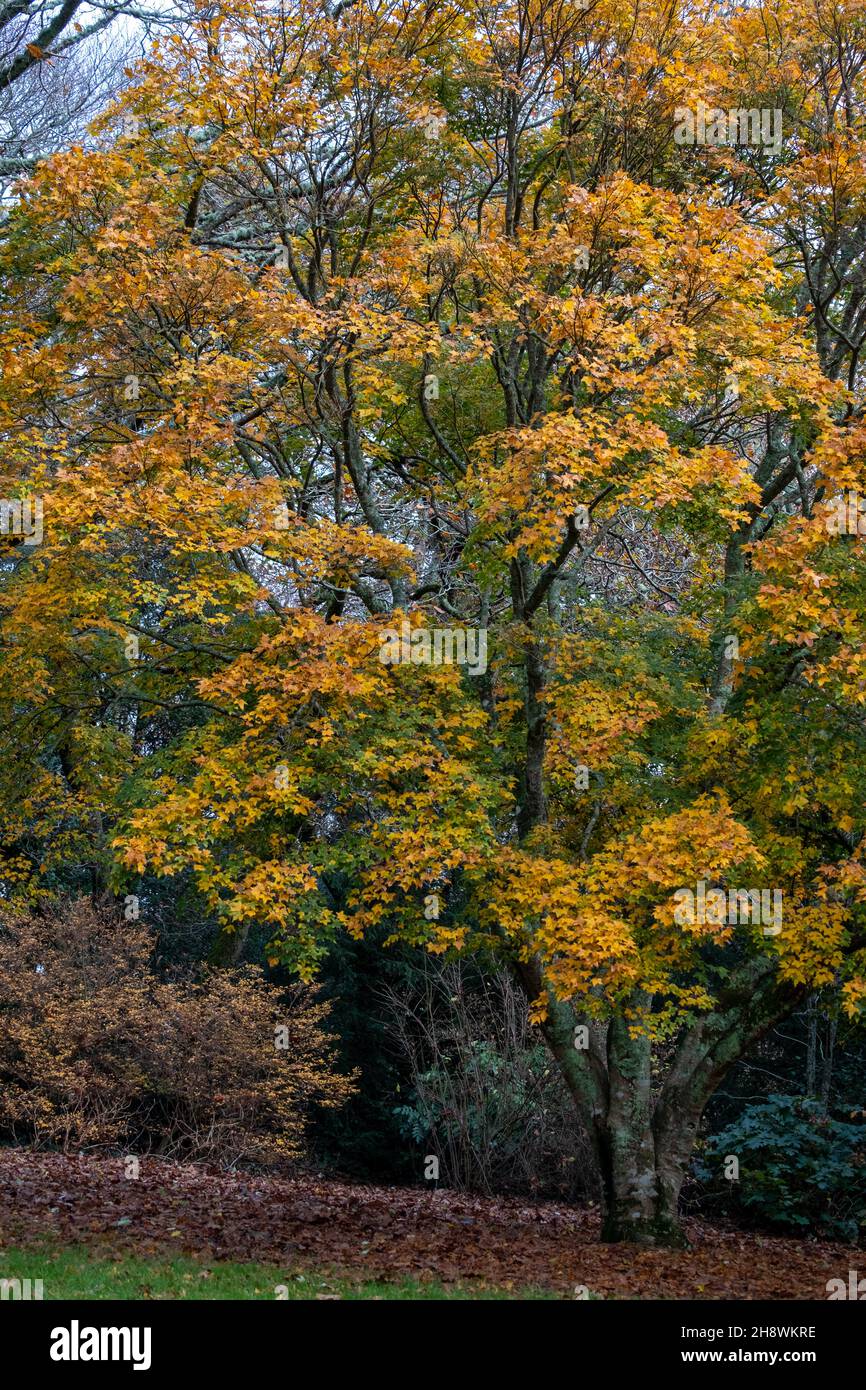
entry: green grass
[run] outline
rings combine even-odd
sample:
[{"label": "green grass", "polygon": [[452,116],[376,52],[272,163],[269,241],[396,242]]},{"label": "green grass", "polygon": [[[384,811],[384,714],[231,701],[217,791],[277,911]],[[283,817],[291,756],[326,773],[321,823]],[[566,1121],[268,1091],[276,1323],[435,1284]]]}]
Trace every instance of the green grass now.
[{"label": "green grass", "polygon": [[146,1257],[95,1252],[83,1246],[42,1246],[27,1249],[0,1249],[0,1279],[42,1279],[44,1300],[271,1300],[281,1299],[300,1300],[333,1298],[389,1300],[558,1299],[562,1295],[543,1289],[504,1290],[466,1285],[445,1286],[409,1278],[388,1282],[361,1277],[357,1281],[289,1268],[251,1263],[204,1262],[188,1257]]}]

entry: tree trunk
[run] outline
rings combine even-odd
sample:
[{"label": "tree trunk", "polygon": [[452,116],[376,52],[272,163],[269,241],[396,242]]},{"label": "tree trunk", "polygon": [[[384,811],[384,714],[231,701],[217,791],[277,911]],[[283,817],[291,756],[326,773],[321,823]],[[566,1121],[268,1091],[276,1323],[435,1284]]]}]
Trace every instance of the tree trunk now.
[{"label": "tree trunk", "polygon": [[[663,1078],[653,1078],[651,1042],[639,1026],[641,1014],[648,1022],[652,1000],[638,992],[629,1002],[628,1019],[618,1016],[605,1025],[582,1024],[570,1005],[555,998],[546,984],[538,957],[514,964],[529,1001],[547,998],[547,1015],[540,1028],[565,1080],[583,1125],[592,1139],[601,1181],[604,1209],[602,1240],[682,1248],[688,1243],[678,1215],[680,1190],[695,1145],[703,1109],[731,1065],[771,1027],[801,1003],[806,990],[778,982],[775,961],[766,957],[744,961],[729,977],[713,1011],[696,1019],[682,1030]],[[576,1036],[585,1033],[589,1044],[578,1046]]]},{"label": "tree trunk", "polygon": [[805,1090],[805,1094],[812,1099],[817,1093],[817,1045],[818,1023],[818,995],[813,993],[809,997],[807,1008],[807,1015],[808,1033]]},{"label": "tree trunk", "polygon": [[644,1034],[631,1034],[623,1019],[614,1019],[608,1029],[608,1062],[609,1104],[598,1153],[606,1205],[601,1238],[609,1242],[628,1241],[648,1245],[684,1247],[687,1239],[677,1217],[680,1187],[691,1146],[684,1132],[680,1145],[658,1145],[654,1129],[650,1042]]},{"label": "tree trunk", "polygon": [[828,1111],[831,1086],[835,1045],[838,1025],[837,1017],[832,1016],[827,1019],[826,1044],[822,1074],[820,1100],[824,1112]]},{"label": "tree trunk", "polygon": [[[687,1243],[677,1215],[680,1188],[694,1142],[698,1120],[692,1115],[684,1116],[682,1125],[668,1122],[657,1137],[653,1104],[650,1042],[645,1035],[630,1032],[625,1020],[615,1019],[605,1026],[584,1024],[590,1042],[585,1049],[575,1046],[576,1018],[571,1008],[548,993],[548,1011],[541,1029],[568,1088],[581,1121],[591,1140],[599,1172],[604,1210],[602,1239],[681,1248]],[[546,991],[538,960],[517,964],[517,972],[529,1000],[536,999]]]},{"label": "tree trunk", "polygon": [[223,927],[216,936],[210,950],[208,960],[211,966],[222,969],[235,967],[240,963],[249,933],[249,922],[242,922],[229,928]]}]

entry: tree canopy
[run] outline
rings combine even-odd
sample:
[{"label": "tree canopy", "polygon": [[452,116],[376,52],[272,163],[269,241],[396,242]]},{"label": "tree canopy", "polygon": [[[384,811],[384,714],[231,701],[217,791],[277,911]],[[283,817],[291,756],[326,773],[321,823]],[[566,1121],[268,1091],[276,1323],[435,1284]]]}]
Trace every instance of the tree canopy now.
[{"label": "tree canopy", "polygon": [[[852,1017],[864,1000],[864,568],[859,499],[866,491],[861,351],[866,340],[866,172],[863,118],[866,6],[859,0],[729,6],[595,0],[357,0],[328,9],[315,0],[225,0],[153,47],[97,128],[95,144],[47,159],[22,186],[1,247],[0,491],[41,524],[8,538],[0,594],[0,711],[16,753],[2,768],[2,874],[7,895],[40,898],[73,861],[123,895],[145,874],[188,877],[232,941],[265,923],[269,958],[312,978],[337,934],[380,930],[433,952],[494,950],[514,966],[605,1161],[613,1234],[672,1234],[680,1176],[705,1101],[732,1060],[806,991],[835,981]],[[725,904],[724,911],[682,911],[686,896]],[[682,140],[684,110],[706,138]],[[774,895],[771,926],[754,894]]]}]

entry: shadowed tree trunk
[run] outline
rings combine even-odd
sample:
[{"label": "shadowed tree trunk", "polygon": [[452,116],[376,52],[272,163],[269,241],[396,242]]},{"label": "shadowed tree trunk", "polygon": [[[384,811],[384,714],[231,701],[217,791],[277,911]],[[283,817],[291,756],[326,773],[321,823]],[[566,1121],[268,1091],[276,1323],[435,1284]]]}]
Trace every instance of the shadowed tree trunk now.
[{"label": "shadowed tree trunk", "polygon": [[[697,1137],[703,1110],[729,1068],[760,1036],[797,1006],[804,992],[778,983],[774,961],[759,957],[735,970],[713,1013],[702,1016],[683,1029],[663,1077],[653,1077],[651,1041],[639,1022],[641,1014],[649,1022],[652,1000],[642,995],[631,1000],[637,1026],[618,1016],[605,1025],[582,1023],[568,1004],[550,998],[538,961],[518,964],[517,971],[528,998],[535,999],[548,992],[548,1015],[540,1027],[574,1100],[581,1121],[591,1137],[601,1180],[604,1209],[601,1239],[612,1242],[626,1241],[653,1246],[683,1247],[687,1241],[679,1217],[680,1192]],[[587,1047],[574,1045],[578,1025],[581,1043],[588,1038]]]},{"label": "shadowed tree trunk", "polygon": [[249,922],[242,922],[229,928],[222,927],[214,940],[209,953],[209,965],[218,968],[232,968],[240,963],[249,933]]}]

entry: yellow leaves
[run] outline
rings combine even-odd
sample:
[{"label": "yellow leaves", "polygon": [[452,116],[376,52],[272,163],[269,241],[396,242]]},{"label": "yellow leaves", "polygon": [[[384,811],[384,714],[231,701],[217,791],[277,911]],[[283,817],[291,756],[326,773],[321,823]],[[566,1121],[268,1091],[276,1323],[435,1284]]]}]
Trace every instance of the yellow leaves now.
[{"label": "yellow leaves", "polygon": [[[63,724],[77,769],[68,786],[54,770],[3,812],[4,843],[50,842],[56,863],[125,782],[115,852],[130,872],[187,873],[229,931],[254,920],[274,927],[273,959],[313,971],[333,931],[378,928],[439,953],[481,944],[540,958],[554,991],[603,1013],[639,987],[658,996],[657,1028],[670,1034],[686,1011],[708,1007],[707,959],[720,947],[778,951],[793,979],[824,977],[840,956],[839,924],[803,871],[804,819],[857,834],[859,781],[831,758],[811,781],[779,752],[765,777],[749,777],[773,740],[753,711],[706,717],[716,632],[724,611],[722,547],[729,533],[755,520],[768,416],[814,441],[803,467],[826,491],[866,489],[864,429],[855,407],[844,429],[833,418],[846,393],[823,381],[803,334],[772,214],[818,217],[813,188],[846,198],[845,227],[862,214],[863,180],[854,150],[794,151],[788,201],[760,191],[737,212],[720,180],[751,177],[732,151],[688,164],[663,140],[668,98],[712,97],[731,78],[729,57],[759,52],[759,13],[680,20],[654,0],[628,15],[609,0],[530,5],[534,42],[580,56],[581,82],[556,59],[539,102],[534,59],[514,65],[513,13],[397,5],[302,6],[295,16],[235,1],[154,50],[98,129],[119,138],[55,157],[33,173],[1,269],[26,268],[0,307],[2,494],[44,490],[51,521],[43,552],[3,580],[3,707],[42,718],[28,750],[38,764],[55,709],[99,709],[93,720],[134,721],[136,748]],[[857,710],[866,702],[861,558],[852,538],[828,536],[821,515],[786,521],[789,496],[751,553],[758,596],[731,621],[754,668],[735,690],[747,700],[768,652],[785,683],[791,643],[805,660],[800,682]],[[774,872],[803,907],[804,935],[770,945],[740,923],[676,920],[677,892],[754,883]],[[492,625],[490,673],[381,657],[389,630],[425,641],[439,602]],[[578,187],[611,110],[641,168],[645,150],[676,192],[614,174]],[[487,129],[513,97],[535,117],[518,137],[527,183],[517,226],[502,188],[502,150]],[[517,622],[517,571],[532,581],[574,541],[560,580],[528,622]],[[545,736],[537,825],[524,834],[530,717]],[[526,670],[536,654],[547,685],[531,713]],[[399,612],[416,577],[427,611]],[[339,167],[310,196],[317,160]],[[576,791],[574,763],[592,769],[592,785]],[[142,636],[136,658],[123,651],[127,629]],[[859,901],[855,869],[836,888]],[[335,869],[350,901],[328,896]],[[12,856],[7,878],[31,872]]]},{"label": "yellow leaves", "polygon": [[787,904],[782,931],[772,942],[779,955],[780,968],[784,978],[794,984],[816,989],[832,984],[843,964],[849,909],[843,902],[825,900],[814,902],[803,901],[802,893],[792,895]]},{"label": "yellow leaves", "polygon": [[364,525],[344,526],[325,518],[300,524],[300,519],[286,514],[287,525],[275,506],[269,513],[265,510],[256,537],[283,561],[291,561],[298,579],[307,585],[323,578],[347,588],[372,569],[395,578],[411,579],[413,575],[413,556],[408,546],[373,532]]},{"label": "yellow leaves", "polygon": [[[623,686],[613,689],[589,678],[576,683],[563,681],[554,687],[549,703],[554,728],[549,743],[548,758],[551,772],[566,783],[573,781],[575,762],[584,763],[595,772],[604,770],[617,756],[622,754],[659,714],[659,706],[641,691]],[[569,643],[559,659],[564,665],[569,661]]]},{"label": "yellow leaves", "polygon": [[843,1011],[849,1019],[856,1020],[862,1015],[866,999],[866,975],[857,975],[853,979],[846,981],[841,990],[841,1003]]},{"label": "yellow leaves", "polygon": [[[159,873],[191,868],[206,899],[231,921],[266,921],[309,969],[325,935],[339,923],[356,935],[394,913],[439,949],[463,944],[465,926],[421,917],[416,897],[429,883],[443,884],[459,871],[471,872],[483,857],[484,818],[496,797],[477,768],[484,714],[466,700],[456,667],[409,664],[391,668],[380,660],[381,636],[379,624],[328,623],[316,612],[296,609],[219,673],[201,682],[201,695],[242,717],[192,734],[173,765],[180,781],[162,780],[147,805],[132,813],[116,844],[130,865],[145,862]],[[364,873],[358,876],[350,912],[337,912],[321,890],[317,861],[327,848],[320,843],[306,854],[296,828],[323,815],[320,788],[326,788],[328,815],[353,819],[366,804],[378,809],[362,838]]]},{"label": "yellow leaves", "polygon": [[581,506],[586,510],[599,496],[612,492],[594,517],[596,522],[620,505],[634,505],[650,511],[687,503],[703,492],[716,494],[716,511],[733,526],[742,519],[744,508],[759,496],[747,463],[726,449],[710,446],[687,453],[675,447],[660,428],[628,413],[615,421],[605,412],[587,410],[547,415],[530,427],[508,430],[479,442],[479,461],[469,475],[469,485],[483,522],[498,529],[508,526],[512,538],[505,553],[512,556],[523,550],[541,564],[553,559],[563,541],[565,525]]},{"label": "yellow leaves", "polygon": [[[483,921],[507,933],[522,953],[540,955],[549,985],[561,999],[581,998],[581,1006],[600,1013],[638,987],[668,998],[671,1027],[676,1011],[705,1006],[709,999],[705,990],[678,982],[677,973],[693,965],[695,944],[707,935],[722,943],[731,936],[731,926],[708,918],[685,925],[675,918],[676,893],[705,879],[715,882],[761,868],[763,861],[746,828],[736,821],[722,798],[699,798],[689,809],[646,823],[637,831],[613,839],[585,865],[516,849],[499,854],[494,872],[486,873],[479,908]],[[545,1002],[536,1002],[537,1013]]]},{"label": "yellow leaves", "polygon": [[818,439],[811,461],[824,471],[824,496],[810,516],[790,518],[753,551],[753,565],[761,580],[749,620],[749,629],[743,648],[745,655],[756,656],[771,646],[791,645],[801,650],[804,662],[802,681],[856,705],[865,703],[866,660],[861,635],[866,612],[864,581],[866,574],[866,553],[859,530],[858,487],[866,482],[859,431],[829,426]]}]

